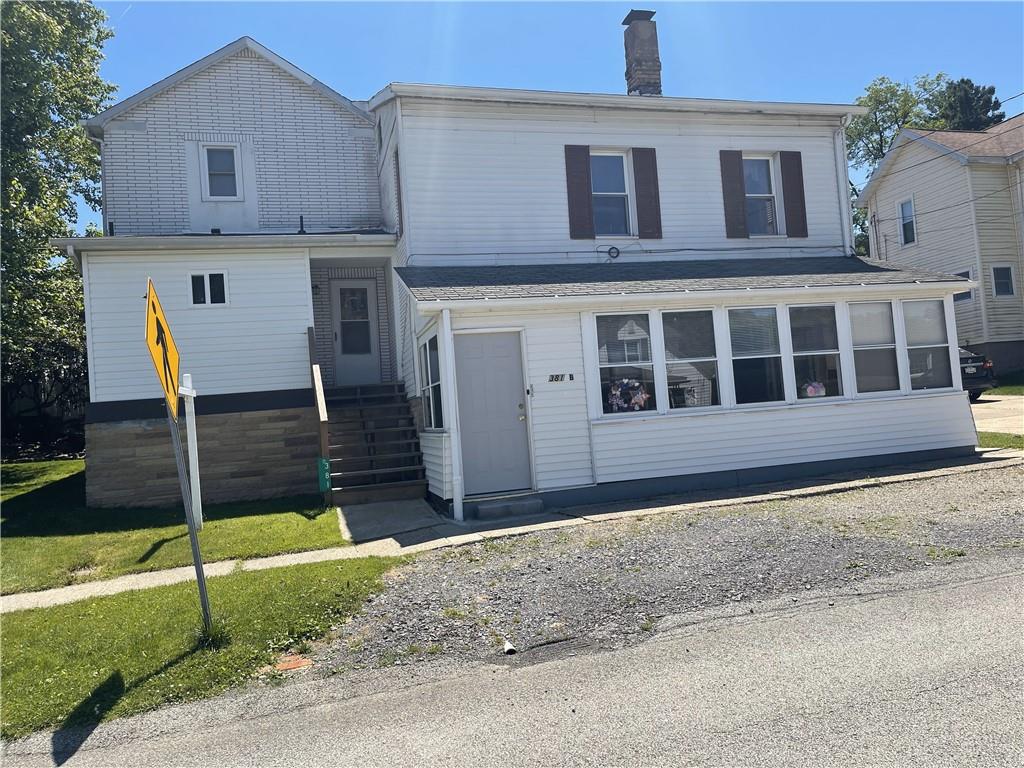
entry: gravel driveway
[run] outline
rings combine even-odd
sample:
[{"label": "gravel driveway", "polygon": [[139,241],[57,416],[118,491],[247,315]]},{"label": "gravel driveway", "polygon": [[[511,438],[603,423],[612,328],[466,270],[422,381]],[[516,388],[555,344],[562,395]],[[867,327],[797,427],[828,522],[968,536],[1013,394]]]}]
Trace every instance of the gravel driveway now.
[{"label": "gravel driveway", "polygon": [[535,659],[543,655],[615,648],[640,642],[657,629],[659,618],[713,605],[735,604],[738,610],[754,598],[790,595],[796,601],[803,590],[849,585],[869,577],[931,567],[954,568],[961,562],[994,554],[1024,558],[1024,467],[1018,466],[912,481],[833,494],[612,521],[495,540],[425,554],[389,574],[387,588],[359,614],[313,650],[315,675],[438,661],[501,661],[506,640]]}]

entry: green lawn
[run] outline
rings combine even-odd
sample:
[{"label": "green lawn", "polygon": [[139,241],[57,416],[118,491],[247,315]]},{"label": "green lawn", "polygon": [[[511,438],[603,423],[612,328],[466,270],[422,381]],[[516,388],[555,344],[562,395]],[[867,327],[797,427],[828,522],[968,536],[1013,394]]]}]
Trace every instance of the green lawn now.
[{"label": "green lawn", "polygon": [[979,432],[978,434],[980,447],[987,448],[1011,448],[1024,450],[1024,435],[992,432]]},{"label": "green lawn", "polygon": [[198,642],[200,620],[195,583],[187,583],[120,594],[59,606],[5,614],[2,625],[3,656],[0,671],[0,696],[3,700],[1,736],[8,740],[42,728],[79,726],[145,711],[163,704],[211,696],[247,679],[281,652],[302,640],[322,637],[332,626],[358,610],[367,596],[381,588],[381,574],[399,560],[382,558],[367,558],[237,573],[207,580],[214,621],[227,637],[215,646]]},{"label": "green lawn", "polygon": [[999,386],[986,392],[985,394],[1006,395],[1024,395],[1024,371],[1016,371],[1003,374],[997,374],[997,378]]},{"label": "green lawn", "polygon": [[[36,590],[137,572],[187,565],[193,562],[182,509],[91,509],[84,506],[84,472],[81,460],[2,464],[3,500],[1,525],[3,566],[0,570],[0,593]],[[325,510],[317,496],[279,500],[213,505],[204,507],[205,526],[199,537],[205,561],[262,556],[345,545],[334,510]]]}]

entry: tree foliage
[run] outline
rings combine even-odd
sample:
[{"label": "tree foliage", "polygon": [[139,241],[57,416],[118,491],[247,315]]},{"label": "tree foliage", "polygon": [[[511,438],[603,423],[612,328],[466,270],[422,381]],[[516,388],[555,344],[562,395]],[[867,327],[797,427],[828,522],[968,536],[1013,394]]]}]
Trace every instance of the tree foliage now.
[{"label": "tree foliage", "polygon": [[976,85],[966,77],[959,80],[948,82],[938,95],[933,106],[935,118],[949,130],[980,131],[1005,120],[1005,113],[1000,111],[1001,103],[995,96],[995,87]]},{"label": "tree foliage", "polygon": [[105,25],[106,15],[88,2],[5,2],[0,27],[0,138],[2,142],[0,158],[0,254],[2,258],[2,380],[6,422],[16,401],[29,397],[40,417],[47,406],[73,407],[85,397],[85,365],[82,287],[76,266],[46,244],[49,237],[69,235],[77,218],[75,196],[80,195],[95,208],[99,203],[99,166],[98,153],[77,122],[96,113],[115,89],[98,74],[103,44],[113,34]]}]

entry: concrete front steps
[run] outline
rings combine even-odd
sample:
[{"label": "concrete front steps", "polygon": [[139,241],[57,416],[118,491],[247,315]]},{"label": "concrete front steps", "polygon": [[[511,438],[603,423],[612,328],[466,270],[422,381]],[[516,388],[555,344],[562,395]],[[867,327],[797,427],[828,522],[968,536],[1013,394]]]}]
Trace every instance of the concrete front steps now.
[{"label": "concrete front steps", "polygon": [[415,421],[402,383],[338,387],[325,390],[329,427],[330,471],[334,504],[359,504],[402,499],[423,498],[427,486]]}]

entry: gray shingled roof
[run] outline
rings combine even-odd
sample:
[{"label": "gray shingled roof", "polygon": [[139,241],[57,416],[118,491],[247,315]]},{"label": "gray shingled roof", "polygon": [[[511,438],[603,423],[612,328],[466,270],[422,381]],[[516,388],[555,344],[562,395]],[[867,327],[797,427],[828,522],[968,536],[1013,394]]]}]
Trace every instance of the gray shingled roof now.
[{"label": "gray shingled roof", "polygon": [[673,292],[900,284],[934,282],[967,281],[963,278],[883,262],[841,257],[770,258],[755,258],[683,261],[487,266],[403,267],[395,269],[417,301],[538,298],[561,296],[594,296]]}]

